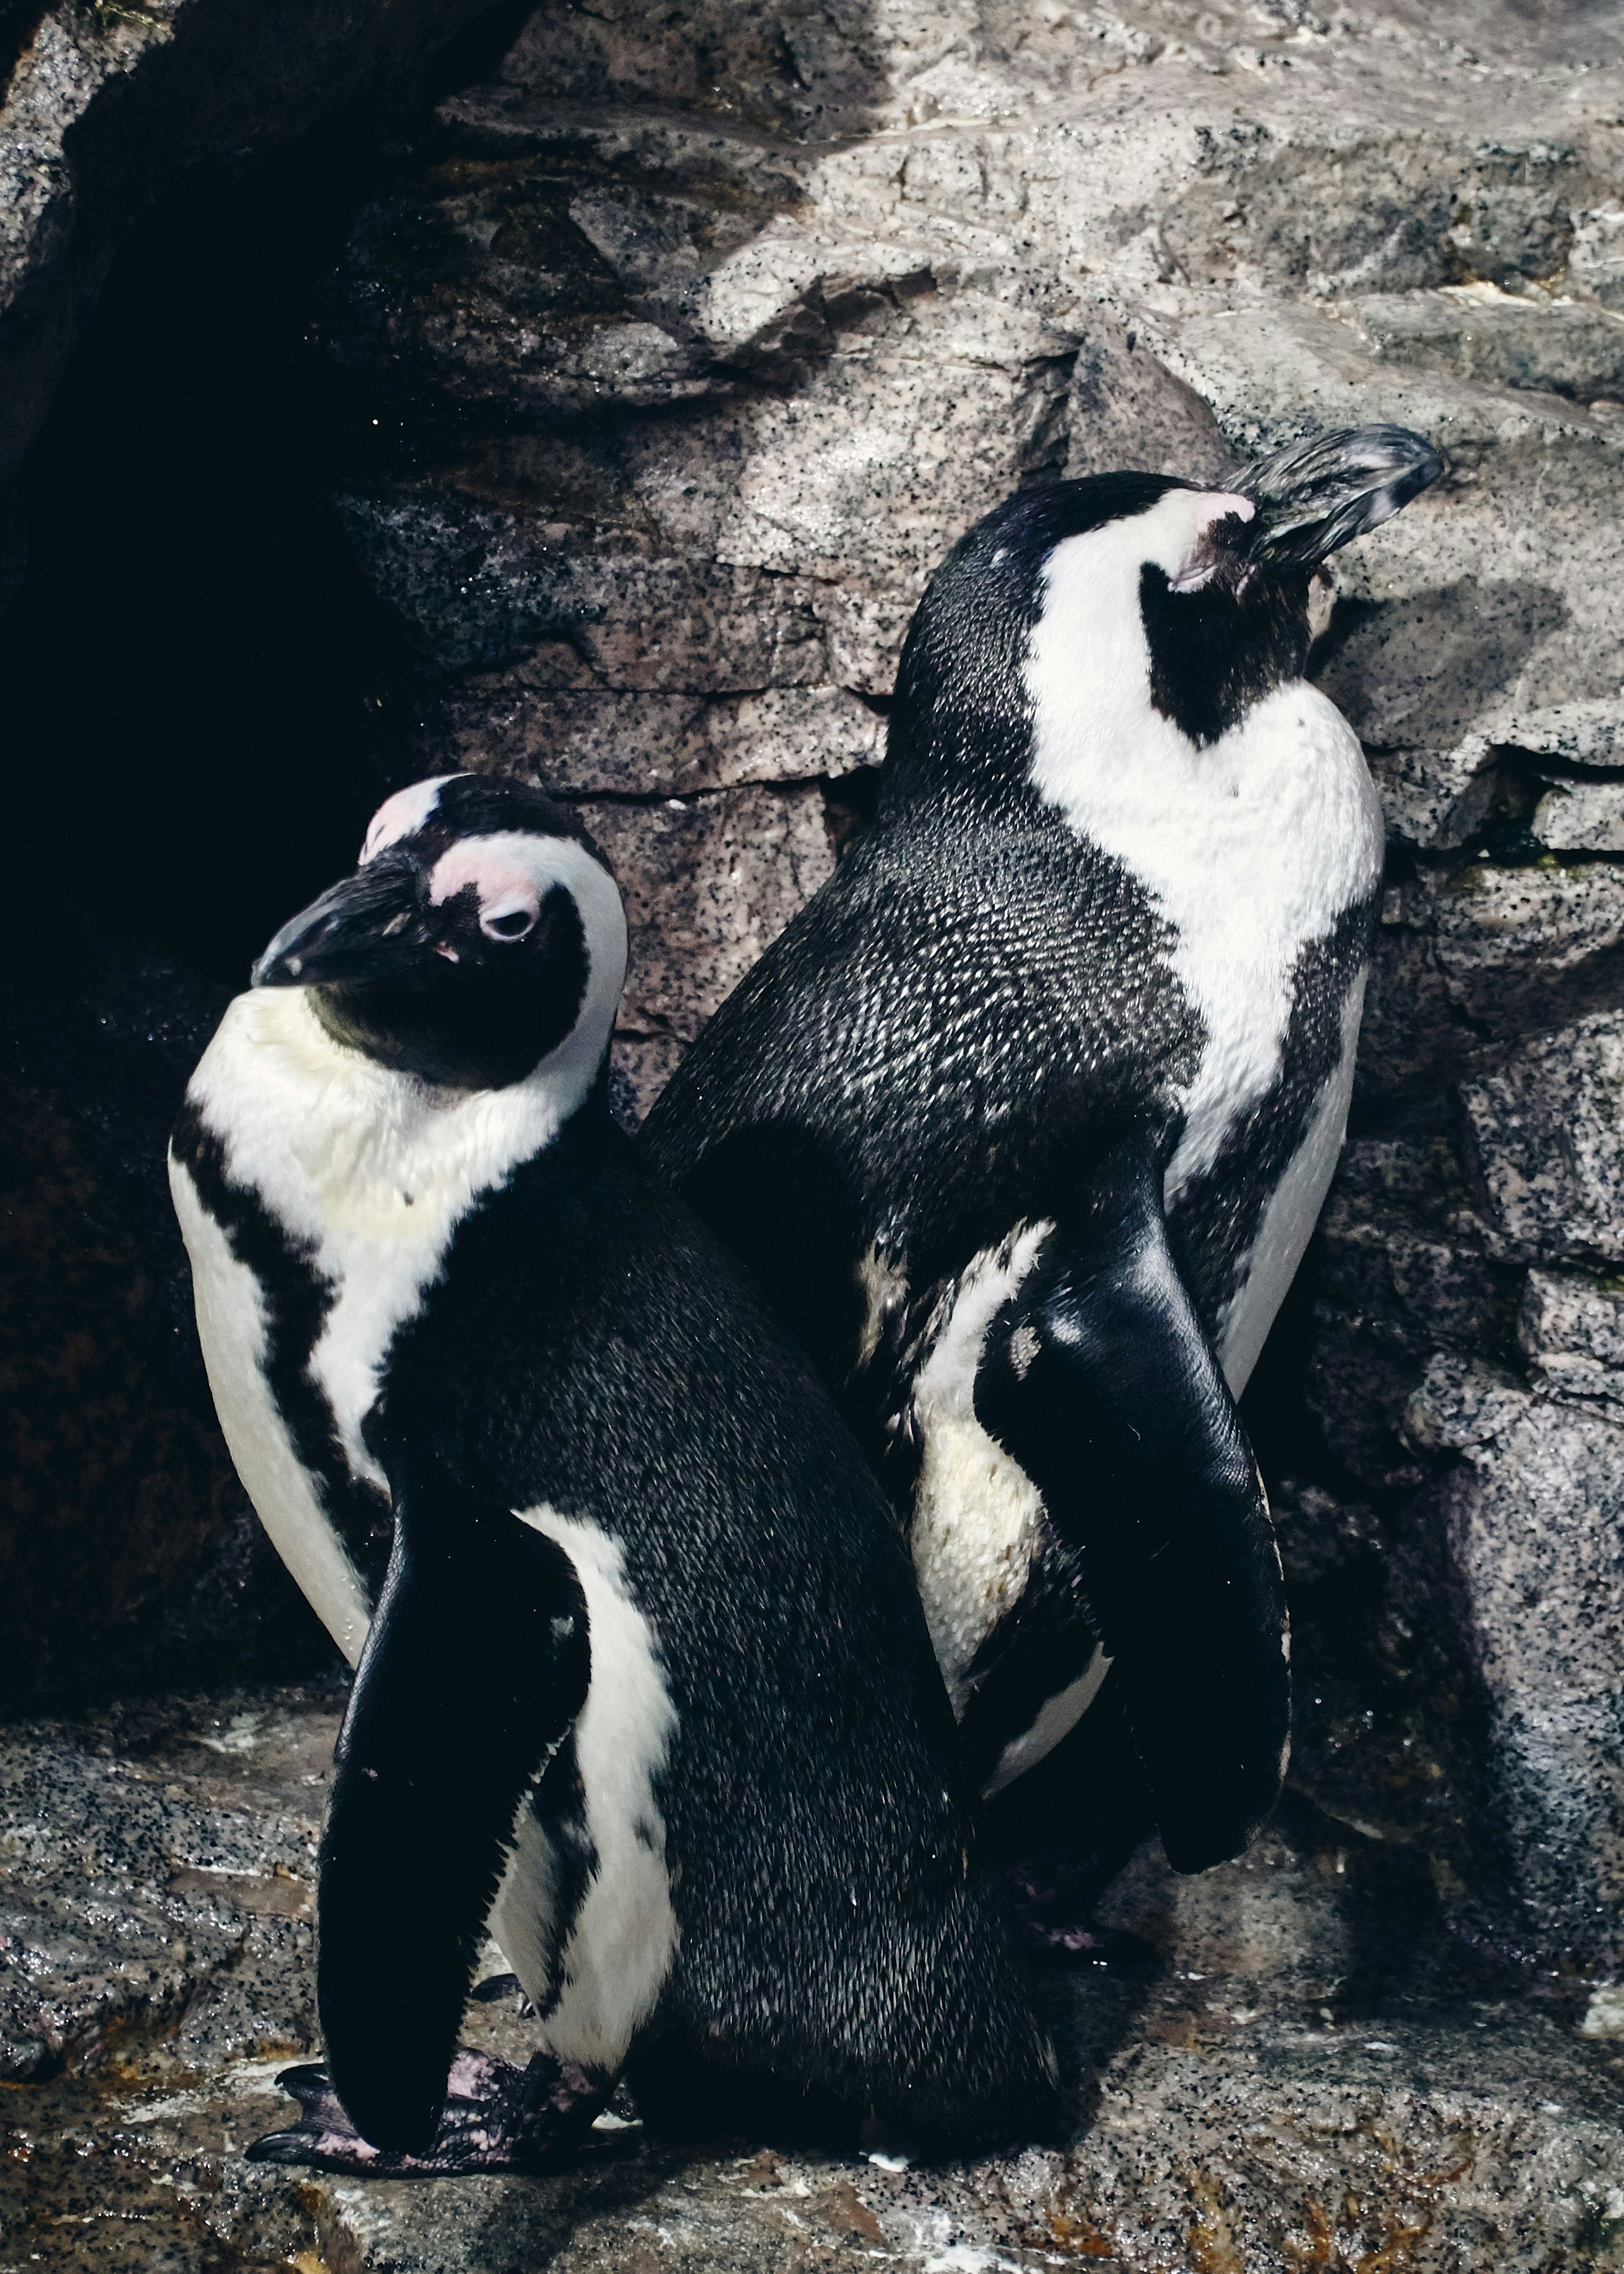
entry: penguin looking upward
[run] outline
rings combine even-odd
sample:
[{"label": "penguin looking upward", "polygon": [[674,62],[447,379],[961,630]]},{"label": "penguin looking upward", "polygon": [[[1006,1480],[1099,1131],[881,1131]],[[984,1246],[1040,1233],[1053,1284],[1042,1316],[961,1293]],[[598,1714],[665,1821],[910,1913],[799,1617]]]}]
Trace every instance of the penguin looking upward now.
[{"label": "penguin looking upward", "polygon": [[842,1403],[908,1523],[921,1591],[974,1779],[989,1797],[1006,1788],[1075,1728],[1105,1679],[1128,1721],[1169,1861],[1190,1871],[1237,1853],[1278,1796],[1289,1733],[1289,1643],[1282,1583],[1262,1485],[1234,1406],[1320,1210],[1342,1137],[1382,860],[1382,820],[1357,738],[1304,677],[1311,573],[1327,553],[1393,514],[1440,471],[1419,436],[1379,427],[1326,435],[1256,466],[1228,493],[1134,472],[1030,489],[996,508],[958,544],[925,592],[901,661],[876,813],[836,872],[719,1010],[655,1106],[640,1141],[761,1284]]},{"label": "penguin looking upward", "polygon": [[[358,868],[277,934],[197,1068],[170,1157],[211,1382],[233,1457],[277,1547],[358,1670],[339,1743],[320,1870],[318,1996],[328,2066],[288,2075],[304,2119],[255,2152],[342,2169],[445,2172],[536,2164],[579,2139],[624,2068],[650,2120],[690,2127],[875,2112],[914,2136],[956,2141],[1046,2129],[1054,2114],[1054,2063],[972,1857],[952,1723],[895,1517],[831,1403],[693,1213],[660,1182],[609,1118],[605,1054],[627,954],[624,915],[610,872],[573,818],[527,787],[455,775],[402,791],[374,818]],[[489,1924],[537,2011],[543,2049],[523,2072],[455,2046],[476,1954]],[[374,1512],[392,1536],[379,1587]]]}]

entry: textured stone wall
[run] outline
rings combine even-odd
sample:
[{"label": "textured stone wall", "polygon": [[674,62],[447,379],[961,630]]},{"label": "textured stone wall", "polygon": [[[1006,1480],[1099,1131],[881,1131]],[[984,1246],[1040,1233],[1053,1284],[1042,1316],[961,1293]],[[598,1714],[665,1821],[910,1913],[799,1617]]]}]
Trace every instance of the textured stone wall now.
[{"label": "textured stone wall", "polygon": [[[632,1103],[645,1104],[712,1008],[824,877],[870,794],[901,637],[929,572],[965,526],[1016,485],[1131,463],[1206,478],[1312,426],[1389,418],[1428,431],[1449,455],[1447,481],[1336,564],[1339,591],[1315,668],[1369,745],[1392,832],[1389,887],[1350,1148],[1318,1243],[1251,1401],[1293,1583],[1302,1680],[1295,1775],[1320,1804],[1367,1835],[1419,1847],[1459,1926],[1500,1946],[1612,1969],[1624,1961],[1624,41],[1610,8],[1403,4],[1068,7],[1030,0],[773,0],[545,7],[385,158],[307,314],[335,393],[332,504],[372,609],[394,642],[381,742],[393,779],[458,764],[525,770],[578,802],[619,868],[634,923],[634,963],[616,1047]],[[100,1364],[138,1402],[144,1385],[139,1306]],[[19,124],[13,89],[11,180],[56,180]],[[345,799],[372,794],[380,738],[359,737]],[[204,1459],[188,1538],[214,1523]],[[114,59],[160,35],[125,23]]]}]

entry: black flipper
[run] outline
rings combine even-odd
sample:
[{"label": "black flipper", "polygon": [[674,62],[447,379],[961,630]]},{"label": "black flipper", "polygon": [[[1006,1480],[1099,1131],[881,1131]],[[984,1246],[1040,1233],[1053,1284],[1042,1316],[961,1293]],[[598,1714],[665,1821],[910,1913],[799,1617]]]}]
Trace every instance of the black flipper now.
[{"label": "black flipper", "polygon": [[1282,1574],[1263,1487],[1231,1397],[1167,1246],[1160,1165],[1149,1143],[1136,1139],[1121,1148],[1091,1192],[1088,1214],[1063,1225],[1038,1270],[990,1330],[974,1392],[977,1417],[1034,1481],[1057,1532],[1081,1554],[1091,1607],[1143,1761],[1164,1847],[1176,1870],[1195,1871],[1239,1853],[1278,1799],[1289,1727],[1289,1631]]},{"label": "black flipper", "polygon": [[337,1770],[320,1853],[318,2000],[332,2084],[357,2131],[378,2148],[421,2156],[432,2150],[479,1942],[508,1857],[520,1802],[583,1705],[590,1667],[586,1604],[572,1564],[556,1544],[508,1511],[437,1472],[396,1477],[394,1550],[336,1749]]}]

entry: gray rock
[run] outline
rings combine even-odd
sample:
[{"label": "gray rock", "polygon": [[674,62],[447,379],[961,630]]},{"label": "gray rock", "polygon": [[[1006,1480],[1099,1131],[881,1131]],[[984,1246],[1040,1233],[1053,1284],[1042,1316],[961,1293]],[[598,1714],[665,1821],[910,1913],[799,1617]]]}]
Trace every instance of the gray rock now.
[{"label": "gray rock", "polygon": [[1528,1273],[1517,1327],[1517,1342],[1539,1385],[1563,1399],[1618,1401],[1624,1391],[1624,1292],[1615,1282],[1575,1274],[1533,1270]]},{"label": "gray rock", "polygon": [[1624,783],[1614,781],[1577,782],[1553,785],[1541,799],[1530,826],[1541,843],[1559,851],[1624,853]]},{"label": "gray rock", "polygon": [[657,804],[582,802],[580,811],[612,862],[627,905],[631,960],[618,1027],[625,1044],[620,1059],[634,1081],[639,1111],[645,1111],[674,1060],[668,1045],[688,1042],[789,919],[832,871],[834,857],[821,793],[814,787],[746,787],[691,800],[672,798]]},{"label": "gray rock", "polygon": [[[474,2274],[544,2263],[565,2274],[651,2274],[656,2267],[743,2274],[808,2264],[851,2274],[881,2256],[910,2274],[1071,2263],[1288,2273],[1305,2263],[1405,2265],[1419,2274],[1614,2264],[1624,2233],[1624,2138],[1616,2116],[1620,2055],[1589,1983],[1537,1977],[1487,1958],[1463,1967],[1446,1936],[1425,1868],[1298,1803],[1243,1861],[1190,1881],[1174,1878],[1152,1847],[1139,1852],[1109,1896],[1109,1922],[1146,1939],[1155,1962],[1127,1975],[1053,1978],[1049,1994],[1074,2082],[1065,2135],[1057,2142],[951,2165],[837,2158],[744,2137],[685,2148],[647,2138],[627,2104],[565,2173],[403,2184],[246,2164],[243,2147],[291,2113],[274,2085],[278,2068],[312,2050],[311,1929],[301,1914],[338,1698],[281,1690],[169,1702],[131,1713],[14,1728],[0,1741],[0,1782],[8,1793],[7,1917],[65,1921],[61,1944],[26,1929],[26,1966],[0,1972],[0,2028],[26,2035],[45,2014],[77,2016],[56,2053],[7,2094],[11,2152],[0,2165],[0,2227],[7,2265],[56,2261],[65,2236],[81,2274],[150,2266],[201,2274],[227,2263],[346,2267],[359,2274]],[[464,2019],[468,2040],[523,2059],[535,2026],[490,1977]]]},{"label": "gray rock", "polygon": [[1438,1491],[1466,1630],[1488,1700],[1494,1802],[1533,1947],[1605,1972],[1624,1965],[1624,1700],[1617,1675],[1624,1645],[1624,1544],[1615,1514],[1624,1490],[1624,1432],[1614,1419],[1538,1401],[1502,1371],[1439,1355],[1411,1404],[1407,1424],[1417,1445],[1463,1457]]},{"label": "gray rock", "polygon": [[1624,1260],[1624,1160],[1620,1126],[1620,1081],[1624,1078],[1624,1030],[1616,1013],[1601,1013],[1555,1032],[1534,1035],[1461,1089],[1461,1103],[1488,1217],[1505,1254],[1530,1262]]},{"label": "gray rock", "polygon": [[683,796],[752,782],[785,782],[839,776],[878,763],[883,753],[883,722],[856,694],[841,687],[773,687],[742,695],[665,694],[546,684],[555,674],[550,662],[542,666],[543,685],[531,686],[528,666],[464,682],[449,693],[424,734],[441,760],[450,751],[471,766],[537,774],[566,796]]},{"label": "gray rock", "polygon": [[1429,851],[1447,851],[1464,846],[1475,837],[1493,809],[1502,785],[1492,745],[1475,736],[1455,749],[1440,751],[1399,748],[1371,754],[1372,772],[1380,794],[1389,836]]},{"label": "gray rock", "polygon": [[1346,304],[1346,313],[1380,359],[1510,388],[1557,393],[1583,402],[1624,395],[1624,318],[1602,306],[1532,295],[1516,297],[1486,282],[1423,293],[1368,296]]}]

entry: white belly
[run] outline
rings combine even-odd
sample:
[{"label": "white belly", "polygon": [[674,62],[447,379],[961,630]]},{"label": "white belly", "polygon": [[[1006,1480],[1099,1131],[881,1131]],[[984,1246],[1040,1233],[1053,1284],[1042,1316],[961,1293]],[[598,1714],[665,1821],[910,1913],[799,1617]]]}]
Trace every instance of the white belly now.
[{"label": "white belly", "polygon": [[492,1911],[490,1928],[540,2015],[546,2041],[554,2054],[590,2069],[617,2070],[636,2029],[652,2013],[672,1969],[679,1940],[656,1788],[677,1724],[653,1630],[627,1590],[620,1545],[597,1524],[542,1507],[516,1513],[569,1555],[587,1600],[590,1655],[590,1690],[574,1730],[575,1758],[597,1867],[561,1953],[559,1994],[553,1998],[558,1872],[546,1834],[526,1804],[520,1811],[515,1851]]},{"label": "white belly", "polygon": [[[974,1389],[991,1321],[1034,1269],[1054,1225],[1018,1225],[1000,1246],[978,1254],[944,1299],[927,1335],[927,1354],[913,1381],[912,1418],[921,1445],[915,1493],[911,1543],[923,1609],[954,1713],[962,1717],[974,1687],[970,1670],[982,1645],[1025,1592],[1041,1533],[1044,1503],[1032,1480],[981,1427],[974,1413]],[[1079,1677],[1044,1705],[1029,1729],[1016,1734],[1005,1747],[985,1790],[992,1795],[1044,1757],[1080,1719],[1103,1681],[1110,1661],[1096,1648]]]},{"label": "white belly", "polygon": [[1237,1288],[1220,1317],[1217,1329],[1218,1356],[1232,1394],[1238,1397],[1244,1388],[1306,1248],[1333,1178],[1345,1133],[1366,981],[1362,973],[1350,989],[1342,1011],[1342,1046],[1338,1063],[1321,1088],[1302,1142],[1268,1201],[1251,1248],[1238,1267]]},{"label": "white belly", "polygon": [[981,1427],[974,1412],[974,1390],[991,1320],[1028,1276],[1054,1227],[1048,1223],[1017,1226],[1000,1246],[978,1254],[944,1299],[927,1334],[927,1353],[911,1384],[912,1419],[921,1449],[914,1495],[912,1547],[927,1623],[955,1713],[961,1714],[968,1699],[968,1672],[982,1643],[1025,1590],[1042,1510],[1041,1496],[1028,1477]]},{"label": "white belly", "polygon": [[170,1156],[170,1188],[191,1263],[199,1337],[216,1411],[235,1467],[273,1544],[330,1635],[352,1666],[358,1662],[371,1615],[368,1593],[321,1502],[318,1487],[296,1451],[262,1373],[266,1338],[263,1298],[258,1279],[233,1254],[223,1231],[204,1206],[187,1171]]}]

